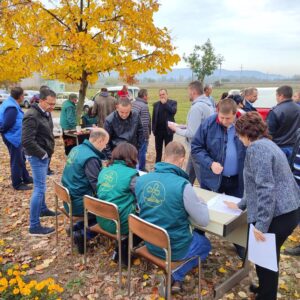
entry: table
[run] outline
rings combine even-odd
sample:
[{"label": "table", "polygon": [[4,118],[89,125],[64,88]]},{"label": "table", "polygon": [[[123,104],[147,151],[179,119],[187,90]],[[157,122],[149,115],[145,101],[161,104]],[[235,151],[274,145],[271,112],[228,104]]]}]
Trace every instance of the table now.
[{"label": "table", "polygon": [[[239,216],[236,216],[220,212],[209,210],[210,221],[207,227],[202,227],[198,225],[191,220],[190,219],[191,223],[194,227],[223,238],[228,241],[242,246],[245,248],[247,244],[248,232],[247,215],[246,211],[242,212]],[[219,299],[228,291],[238,283],[245,277],[249,274],[250,267],[249,262],[246,258],[242,268],[236,272],[222,283],[214,288],[214,299]],[[207,202],[218,194],[207,190],[196,187],[194,187],[196,194],[200,197],[206,202]]]},{"label": "table", "polygon": [[71,138],[75,140],[76,141],[76,145],[82,144],[85,139],[89,139],[90,134],[91,130],[88,130],[86,129],[82,132],[78,132],[75,130],[71,130],[65,131],[64,130],[63,135],[69,138]]}]

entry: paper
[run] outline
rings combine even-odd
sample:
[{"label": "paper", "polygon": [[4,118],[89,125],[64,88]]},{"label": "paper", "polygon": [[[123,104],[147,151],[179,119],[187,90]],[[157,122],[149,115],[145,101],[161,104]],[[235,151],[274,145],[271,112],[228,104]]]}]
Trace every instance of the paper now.
[{"label": "paper", "polygon": [[207,203],[207,205],[210,210],[212,210],[228,214],[237,216],[241,214],[242,210],[238,209],[234,209],[228,208],[224,201],[234,202],[235,203],[239,203],[241,199],[236,197],[225,195],[227,194],[220,194],[210,199]]},{"label": "paper", "polygon": [[139,170],[138,173],[139,171],[139,176],[142,176],[149,173],[142,171]]},{"label": "paper", "polygon": [[264,234],[266,241],[257,241],[255,238],[253,229],[255,228],[251,223],[249,231],[248,254],[248,260],[255,264],[273,271],[277,272],[278,270],[277,258],[276,249],[276,245],[275,234],[267,233]]}]

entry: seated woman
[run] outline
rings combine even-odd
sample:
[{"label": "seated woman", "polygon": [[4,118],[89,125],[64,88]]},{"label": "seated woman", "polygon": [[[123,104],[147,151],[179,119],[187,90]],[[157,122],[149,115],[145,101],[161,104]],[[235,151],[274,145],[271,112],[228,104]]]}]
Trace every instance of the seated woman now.
[{"label": "seated woman", "polygon": [[[253,232],[256,239],[261,242],[265,241],[264,233],[274,233],[276,238],[276,247],[277,259],[278,265],[280,258],[280,249],[287,238],[293,231],[296,227],[299,221],[300,209],[300,190],[294,178],[285,155],[282,151],[269,137],[266,124],[257,112],[250,112],[241,116],[236,122],[236,131],[240,139],[247,148],[244,169],[244,184],[245,188],[243,197],[239,203],[225,202],[231,208],[238,208],[243,209],[247,208],[247,212],[248,224],[252,223],[255,227]],[[249,290],[256,294],[256,300],[276,300],[279,272],[275,272],[257,265],[256,266],[256,271],[259,283],[258,287],[251,285]]]},{"label": "seated woman", "polygon": [[[107,168],[102,169],[98,177],[97,192],[97,197],[102,200],[116,204],[118,206],[121,224],[121,235],[128,235],[128,215],[136,212],[136,202],[134,190],[135,186],[136,176],[138,176],[138,172],[135,167],[136,167],[138,154],[137,149],[132,145],[128,143],[121,143],[113,150],[111,159]],[[114,222],[97,216],[97,223],[105,230],[113,234],[116,234],[116,227]],[[122,255],[125,265],[128,258],[127,255],[127,246],[128,242],[125,240],[122,244]]]},{"label": "seated woman", "polygon": [[85,108],[83,114],[81,118],[82,128],[89,127],[93,127],[93,125],[97,125],[98,119],[92,115],[92,107],[88,108]]}]

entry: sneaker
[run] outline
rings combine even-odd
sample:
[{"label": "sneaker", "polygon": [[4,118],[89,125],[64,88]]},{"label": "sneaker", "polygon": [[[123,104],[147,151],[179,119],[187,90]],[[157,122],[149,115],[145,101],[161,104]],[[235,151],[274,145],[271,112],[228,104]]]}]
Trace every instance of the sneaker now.
[{"label": "sneaker", "polygon": [[23,183],[27,185],[28,184],[32,184],[33,183],[33,179],[31,176],[25,180],[23,180]]},{"label": "sneaker", "polygon": [[236,252],[238,256],[238,257],[240,260],[244,260],[246,255],[246,249],[243,247],[239,245],[235,244],[234,245],[236,249]]},{"label": "sneaker", "polygon": [[173,281],[171,289],[172,293],[178,293],[182,291],[182,282],[180,281]]},{"label": "sneaker", "polygon": [[77,246],[77,247],[79,254],[84,254],[84,238],[83,231],[81,230],[77,231],[75,231],[74,234],[74,242]]},{"label": "sneaker", "polygon": [[54,171],[50,169],[48,169],[47,174],[49,176],[54,175]]},{"label": "sneaker", "polygon": [[[40,214],[40,217],[51,217],[56,216],[56,213],[55,212],[48,209],[44,211],[43,210]],[[57,211],[57,215],[59,215],[62,213],[58,212]]]},{"label": "sneaker", "polygon": [[13,189],[20,191],[32,190],[32,187],[26,185],[26,184],[23,183],[18,186]]},{"label": "sneaker", "polygon": [[251,293],[258,294],[259,290],[259,287],[256,285],[252,283],[251,283],[249,287],[249,290]]},{"label": "sneaker", "polygon": [[284,254],[295,256],[300,256],[300,245],[298,246],[297,246],[293,248],[287,248],[284,250]]},{"label": "sneaker", "polygon": [[32,236],[47,236],[55,232],[55,229],[54,228],[38,226],[36,227],[30,228],[29,230],[29,234]]}]

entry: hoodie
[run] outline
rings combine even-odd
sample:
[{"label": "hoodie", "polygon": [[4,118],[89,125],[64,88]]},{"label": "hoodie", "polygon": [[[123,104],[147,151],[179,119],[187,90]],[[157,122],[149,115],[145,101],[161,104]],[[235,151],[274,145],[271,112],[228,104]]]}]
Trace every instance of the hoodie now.
[{"label": "hoodie", "polygon": [[211,99],[204,95],[202,95],[194,99],[194,100],[190,109],[187,116],[187,124],[185,129],[184,129],[177,127],[176,130],[176,134],[186,137],[186,141],[190,148],[190,146],[193,138],[197,130],[203,121],[213,114],[215,113],[215,109],[211,100]]}]

